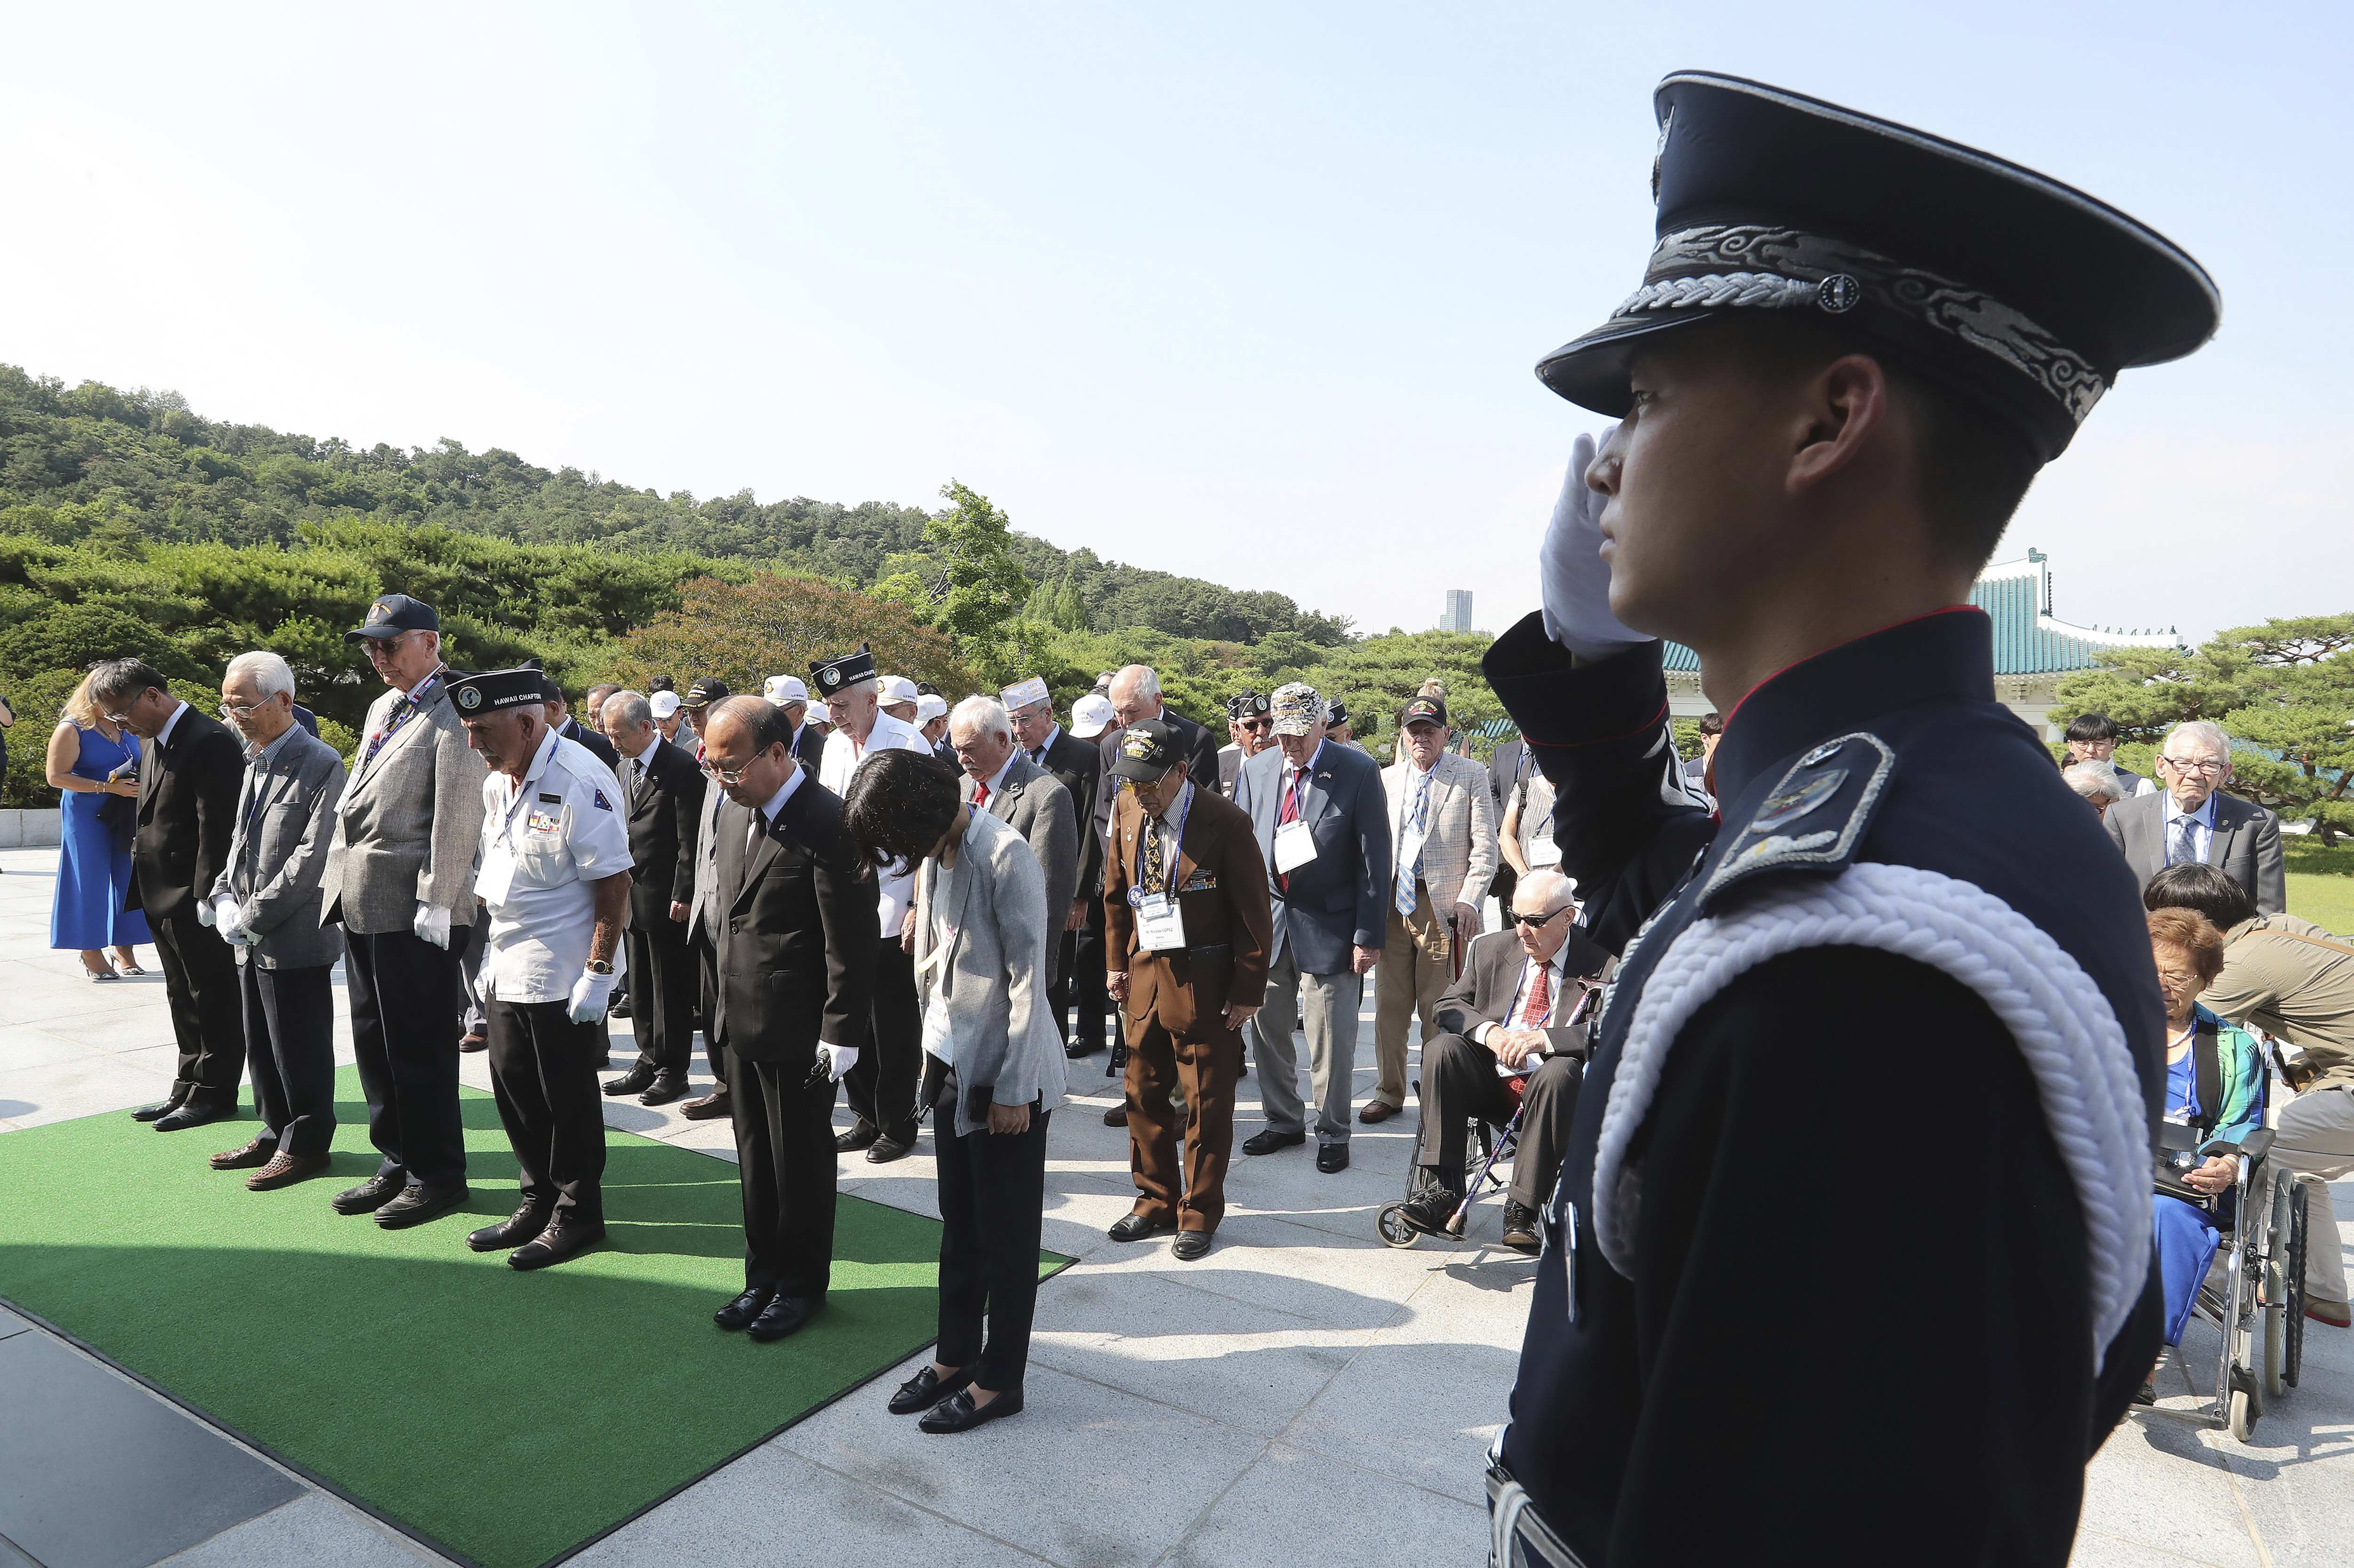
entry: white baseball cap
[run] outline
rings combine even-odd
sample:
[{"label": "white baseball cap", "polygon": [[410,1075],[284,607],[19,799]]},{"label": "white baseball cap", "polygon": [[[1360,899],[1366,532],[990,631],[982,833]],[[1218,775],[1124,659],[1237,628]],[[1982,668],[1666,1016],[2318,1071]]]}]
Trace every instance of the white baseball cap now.
[{"label": "white baseball cap", "polygon": [[879,701],[884,705],[917,702],[920,696],[914,682],[903,676],[892,675],[881,677],[878,683]]},{"label": "white baseball cap", "polygon": [[945,698],[936,694],[923,694],[917,700],[917,720],[919,725],[926,725],[947,715],[949,707]]},{"label": "white baseball cap", "polygon": [[1077,699],[1073,707],[1071,732],[1076,738],[1088,739],[1097,737],[1111,726],[1115,716],[1113,706],[1108,698],[1099,694],[1090,693]]},{"label": "white baseball cap", "polygon": [[765,679],[763,685],[763,696],[773,705],[783,705],[790,703],[807,703],[809,699],[808,689],[801,678],[790,675],[773,675]]},{"label": "white baseball cap", "polygon": [[666,720],[677,714],[681,706],[681,699],[674,691],[663,690],[652,694],[649,700],[652,715],[656,721]]}]

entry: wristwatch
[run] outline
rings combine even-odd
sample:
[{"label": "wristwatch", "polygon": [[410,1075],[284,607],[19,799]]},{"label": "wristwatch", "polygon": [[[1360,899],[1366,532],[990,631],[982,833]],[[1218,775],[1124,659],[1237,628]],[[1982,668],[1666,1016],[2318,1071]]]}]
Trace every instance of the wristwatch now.
[{"label": "wristwatch", "polygon": [[592,975],[604,976],[613,974],[613,966],[610,960],[590,959],[586,966],[587,972]]}]

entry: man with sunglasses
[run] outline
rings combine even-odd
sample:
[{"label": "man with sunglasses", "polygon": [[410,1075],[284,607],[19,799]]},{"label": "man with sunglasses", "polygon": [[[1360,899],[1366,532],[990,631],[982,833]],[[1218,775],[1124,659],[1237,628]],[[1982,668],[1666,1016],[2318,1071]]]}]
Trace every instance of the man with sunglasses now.
[{"label": "man with sunglasses", "polygon": [[422,1224],[462,1204],[469,1196],[458,1091],[462,1007],[459,961],[477,914],[473,867],[483,819],[484,761],[472,747],[448,693],[451,675],[442,658],[435,608],[402,593],[378,598],[345,641],[363,644],[372,667],[390,689],[370,707],[336,818],[323,884],[323,922],[343,925],[355,1061],[369,1109],[369,1137],[382,1157],[376,1174],[332,1200],[339,1213],[370,1213],[387,1230]]},{"label": "man with sunglasses", "polygon": [[2285,861],[2278,817],[2268,810],[2224,792],[2221,787],[2232,777],[2230,736],[2212,722],[2190,721],[2177,725],[2168,734],[2156,763],[2160,790],[2117,802],[2104,814],[2103,824],[2144,889],[2163,868],[2182,863],[2205,863],[2221,867],[2244,888],[2263,915],[2285,914]]},{"label": "man with sunglasses", "polygon": [[1462,1200],[1469,1122],[1474,1115],[1501,1128],[1518,1109],[1522,1119],[1502,1222],[1503,1245],[1532,1255],[1541,1248],[1539,1212],[1557,1176],[1575,1116],[1586,1047],[1586,982],[1603,979],[1611,959],[1578,927],[1574,883],[1555,867],[1532,870],[1517,886],[1510,930],[1474,938],[1460,977],[1440,999],[1434,1013],[1441,1033],[1424,1052],[1423,1114],[1418,1151],[1423,1186],[1399,1213],[1407,1224],[1425,1234],[1440,1234]]},{"label": "man with sunglasses", "polygon": [[1230,743],[1218,750],[1220,794],[1232,800],[1244,763],[1272,747],[1270,701],[1267,695],[1256,691],[1244,691],[1230,696],[1226,704]]}]

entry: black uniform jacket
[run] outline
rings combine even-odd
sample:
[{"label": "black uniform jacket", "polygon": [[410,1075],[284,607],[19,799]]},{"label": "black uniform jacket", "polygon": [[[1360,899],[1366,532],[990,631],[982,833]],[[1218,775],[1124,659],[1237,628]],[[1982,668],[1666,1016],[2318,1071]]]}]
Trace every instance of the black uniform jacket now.
[{"label": "black uniform jacket", "polygon": [[228,730],[191,705],[181,713],[166,745],[151,740],[143,741],[130,885],[125,908],[143,909],[153,919],[193,913],[199,897],[208,894],[227,865],[244,769],[242,748]]},{"label": "black uniform jacket", "polygon": [[754,813],[729,800],[715,822],[716,897],[723,911],[717,939],[718,993],[716,1026],[721,1042],[733,1054],[748,1061],[811,1060],[820,1041],[860,1049],[867,1045],[870,999],[880,943],[875,885],[866,875],[855,848],[841,831],[841,800],[806,775],[774,820],[745,848]]},{"label": "black uniform jacket", "polygon": [[[1606,1260],[1590,1227],[1597,1139],[1636,1001],[1734,841],[1685,791],[1672,750],[1658,643],[1575,668],[1532,614],[1490,648],[1485,671],[1557,790],[1557,836],[1597,940],[1615,952],[1659,911],[1615,980],[1553,1202],[1504,1445],[1505,1465],[1589,1568],[1705,1563],[2063,1565],[2071,1552],[2085,1463],[2119,1417],[2158,1350],[2156,1274],[2097,1368],[2082,1210],[2013,1038],[1976,993],[1932,968],[1872,948],[1804,948],[1750,968],[1704,1002],[1672,1040],[1655,1099],[1627,1158],[1640,1173],[1628,1278]],[[1860,859],[1924,869],[1974,884],[2046,931],[2098,986],[2124,1029],[2155,1121],[2162,1080],[2163,1013],[2132,876],[2029,729],[1992,699],[1990,622],[1959,606],[1878,631],[1780,671],[1730,712],[1713,767],[1724,822],[1744,830],[1783,778],[1824,742],[1868,731],[1893,752],[1893,764],[1840,865],[1766,871],[1774,877],[1818,877]]]},{"label": "black uniform jacket", "polygon": [[692,904],[695,881],[694,859],[708,779],[690,754],[674,744],[657,738],[642,756],[648,776],[642,788],[631,786],[631,769],[626,758],[618,768],[628,813],[629,845],[632,861],[631,917],[642,928],[658,921],[669,925],[671,903]]},{"label": "black uniform jacket", "polygon": [[1079,859],[1077,885],[1083,896],[1091,895],[1101,884],[1103,847],[1092,829],[1102,758],[1097,747],[1058,727],[1042,765],[1064,785],[1076,809]]},{"label": "black uniform jacket", "polygon": [[567,718],[558,731],[559,736],[580,745],[610,768],[618,768],[620,759],[618,750],[606,736],[579,724],[577,719]]}]

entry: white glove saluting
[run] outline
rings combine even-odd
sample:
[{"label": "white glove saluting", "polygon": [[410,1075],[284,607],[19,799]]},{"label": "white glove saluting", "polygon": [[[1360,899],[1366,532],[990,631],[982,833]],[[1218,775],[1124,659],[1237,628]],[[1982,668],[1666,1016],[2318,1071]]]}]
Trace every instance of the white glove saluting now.
[{"label": "white glove saluting", "polygon": [[575,982],[568,998],[567,1015],[576,1023],[593,1023],[603,1021],[617,977],[611,973],[599,974],[585,971]]},{"label": "white glove saluting", "polygon": [[1606,498],[1585,484],[1585,476],[1597,450],[1594,437],[1580,433],[1574,443],[1564,483],[1539,552],[1543,624],[1550,638],[1582,661],[1598,660],[1653,639],[1627,628],[1614,616],[1609,604],[1610,569],[1598,553],[1603,540],[1598,523]]},{"label": "white glove saluting", "polygon": [[436,947],[447,950],[450,945],[451,924],[451,912],[448,907],[418,901],[412,927],[416,936]]},{"label": "white glove saluting", "polygon": [[861,1055],[861,1048],[842,1046],[821,1042],[816,1049],[818,1059],[826,1065],[829,1081],[839,1082],[847,1072],[855,1066]]}]

